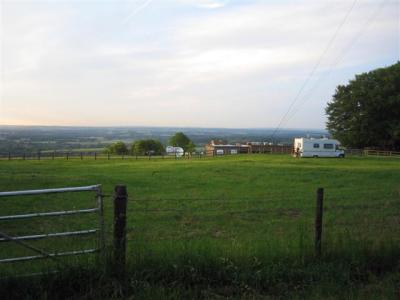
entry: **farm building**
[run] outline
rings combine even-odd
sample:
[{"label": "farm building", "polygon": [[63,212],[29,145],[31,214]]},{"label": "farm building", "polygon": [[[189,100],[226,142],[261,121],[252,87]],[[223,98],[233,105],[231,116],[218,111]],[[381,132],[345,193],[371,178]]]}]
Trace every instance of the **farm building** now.
[{"label": "farm building", "polygon": [[269,143],[265,142],[247,142],[247,145],[249,145],[251,150],[250,149],[250,153],[278,153],[291,154],[293,151],[293,146],[289,145],[273,145]]},{"label": "farm building", "polygon": [[250,147],[247,145],[243,145],[238,143],[236,144],[227,144],[227,142],[220,140],[211,140],[205,147],[205,151],[207,155],[226,155],[230,154],[249,153],[249,152]]},{"label": "farm building", "polygon": [[293,146],[283,145],[271,145],[265,142],[248,142],[245,144],[235,143],[237,144],[229,144],[225,141],[219,140],[211,140],[205,147],[206,155],[224,155],[244,153],[248,154],[253,153],[283,153],[290,154],[293,150]]}]

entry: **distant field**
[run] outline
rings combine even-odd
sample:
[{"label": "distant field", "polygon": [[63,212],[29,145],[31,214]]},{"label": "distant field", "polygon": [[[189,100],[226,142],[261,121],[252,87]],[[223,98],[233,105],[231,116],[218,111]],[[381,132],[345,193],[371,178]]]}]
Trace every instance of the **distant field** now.
[{"label": "distant field", "polygon": [[[291,261],[295,264],[305,264],[313,255],[313,227],[315,208],[315,194],[318,187],[325,188],[325,204],[323,250],[325,259],[352,262],[373,257],[377,260],[397,261],[400,237],[400,160],[395,158],[297,159],[288,156],[272,155],[242,155],[236,156],[183,160],[164,160],[160,158],[149,160],[64,160],[0,161],[0,191],[102,184],[104,193],[111,196],[106,198],[106,223],[109,240],[112,226],[112,201],[113,187],[117,184],[126,184],[129,192],[128,215],[128,260],[136,277],[167,273],[173,277],[175,266],[192,264],[198,273],[189,276],[218,276],[206,269],[221,264],[225,267],[231,263],[233,274],[237,269],[237,280],[246,280],[248,274],[260,287],[251,287],[254,293],[264,293],[263,284],[254,279],[252,268],[268,269],[273,261],[280,261],[283,269],[289,267],[282,262]],[[13,198],[0,199],[1,215],[7,214],[75,207],[83,208],[94,204],[93,194],[75,194],[70,196]],[[67,218],[74,223],[58,222],[56,218],[43,222],[11,224],[4,221],[0,223],[1,229],[15,234],[30,233],[60,229],[83,228],[96,224],[95,218]],[[40,246],[49,249],[67,248],[79,242],[74,240],[66,244],[57,240],[50,242],[37,242]],[[11,252],[23,255],[25,250],[2,247],[0,251],[1,258]],[[79,246],[94,242],[84,240]],[[261,282],[266,275],[260,271]],[[299,283],[302,290],[307,285]],[[389,292],[393,292],[389,283]]]}]

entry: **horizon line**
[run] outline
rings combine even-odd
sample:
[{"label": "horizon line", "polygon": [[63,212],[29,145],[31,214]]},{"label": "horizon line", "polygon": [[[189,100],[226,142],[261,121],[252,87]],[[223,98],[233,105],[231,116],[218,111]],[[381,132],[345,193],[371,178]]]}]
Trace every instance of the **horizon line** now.
[{"label": "horizon line", "polygon": [[[33,125],[19,124],[0,124],[0,127],[47,127],[70,128],[176,128],[199,129],[236,129],[259,130],[275,130],[275,127],[215,127],[193,126],[179,126],[175,125],[171,126],[163,125],[159,126],[155,125],[100,125],[36,125],[38,124]],[[311,130],[328,131],[327,129],[321,128],[280,128],[280,130]]]}]

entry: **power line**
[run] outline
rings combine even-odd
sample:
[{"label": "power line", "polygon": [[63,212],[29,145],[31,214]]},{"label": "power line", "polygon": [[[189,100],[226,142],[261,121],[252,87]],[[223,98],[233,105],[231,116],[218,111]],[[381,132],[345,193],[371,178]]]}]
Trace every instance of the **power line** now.
[{"label": "power line", "polygon": [[133,17],[137,14],[142,10],[148,6],[153,0],[147,0],[133,10],[122,22],[122,24],[127,24],[131,19]]},{"label": "power line", "polygon": [[339,25],[336,30],[334,34],[330,40],[322,53],[319,58],[317,62],[314,66],[312,70],[304,82],[293,100],[290,105],[288,109],[283,116],[271,136],[271,140],[273,139],[275,135],[278,131],[285,120],[287,116],[300,96],[306,86],[320,64],[323,58],[335,40],[338,35],[339,32],[343,26],[345,24],[357,1],[358,0],[354,0],[350,8],[347,12],[344,18]]},{"label": "power line", "polygon": [[352,47],[353,47],[363,34],[364,32],[372,23],[386,4],[388,0],[383,0],[373,13],[370,16],[361,28],[351,40],[349,44],[345,47],[332,63],[329,67],[327,72],[319,77],[319,78],[310,90],[308,90],[306,94],[302,97],[303,102],[301,102],[288,118],[287,117],[286,122],[293,118],[296,113],[300,111],[302,106],[311,99],[309,97],[312,93],[324,80],[328,78],[332,71],[334,67],[338,65],[341,60],[345,57],[346,53],[350,51]]}]

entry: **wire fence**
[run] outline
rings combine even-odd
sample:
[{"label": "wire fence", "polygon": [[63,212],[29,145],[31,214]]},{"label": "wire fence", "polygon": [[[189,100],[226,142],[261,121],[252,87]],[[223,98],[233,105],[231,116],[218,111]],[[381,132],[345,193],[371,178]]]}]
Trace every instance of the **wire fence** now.
[{"label": "wire fence", "polygon": [[[274,197],[228,197],[141,197],[132,194],[129,200],[126,186],[122,195],[116,187],[113,199],[108,198],[106,205],[104,234],[109,245],[113,244],[113,257],[118,269],[123,268],[126,255],[135,255],[139,246],[148,251],[178,242],[186,243],[201,243],[212,240],[213,246],[245,243],[258,244],[262,241],[285,248],[296,247],[315,247],[316,255],[321,255],[321,251],[329,244],[331,248],[342,237],[362,240],[366,243],[389,243],[393,241],[400,242],[400,204],[398,191],[391,190],[384,194],[375,189],[366,190],[364,194],[371,194],[364,200],[359,196],[331,193],[331,188],[325,195],[318,190],[317,197],[314,192],[300,195]],[[59,224],[44,223],[40,225],[42,230],[54,229],[51,233],[30,233],[23,223],[16,224],[12,229],[14,240],[28,241],[32,239],[44,242],[35,246],[45,248],[59,246],[61,243],[49,244],[45,239],[61,237],[55,230],[68,223],[61,220]],[[87,228],[87,224],[77,217],[70,224],[78,229],[67,231],[72,235],[66,244],[71,247],[79,242],[73,238],[74,232],[83,232],[80,228]],[[24,253],[15,251],[17,244],[7,249],[0,249],[0,259],[8,251],[30,257]],[[78,211],[81,207],[81,198],[70,199]],[[62,249],[58,253],[60,257],[66,252]],[[49,203],[57,201],[55,197]],[[90,235],[98,232],[91,231]],[[2,236],[5,241],[9,238]],[[32,203],[38,199],[34,198]]]},{"label": "wire fence", "polygon": [[[210,228],[230,230],[232,232],[236,230],[237,238],[244,238],[248,235],[252,236],[263,235],[266,229],[276,230],[280,234],[272,234],[272,236],[287,239],[296,238],[296,229],[306,225],[306,231],[314,233],[316,201],[313,195],[309,195],[309,201],[304,201],[304,196],[294,197],[288,199],[282,198],[277,201],[273,199],[259,198],[138,198],[129,202],[129,218],[133,219],[127,233],[133,233],[130,238],[134,240],[140,237],[143,232],[149,240],[163,239],[167,237],[172,240],[186,239],[185,233],[195,232],[190,239],[202,238],[206,236],[213,237]],[[354,232],[358,236],[364,236],[371,240],[378,240],[384,237],[390,239],[400,237],[398,226],[400,222],[400,203],[398,197],[371,197],[356,201],[352,197],[328,195],[325,197],[322,211],[324,215],[323,228],[329,228],[331,237],[335,234],[346,232]],[[161,237],[158,230],[168,234]],[[385,235],[381,235],[384,228]]]}]

